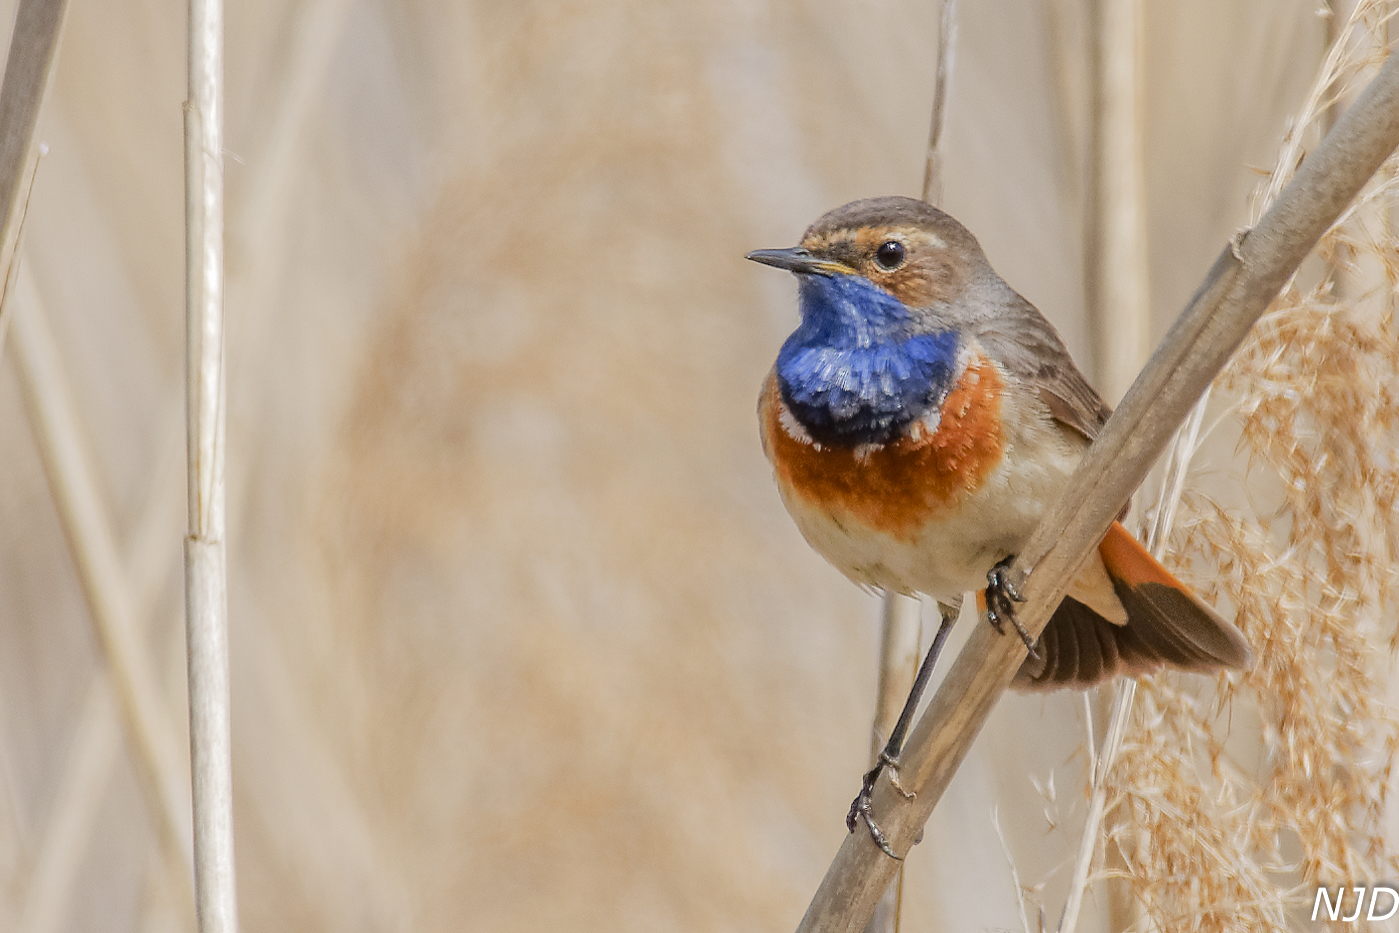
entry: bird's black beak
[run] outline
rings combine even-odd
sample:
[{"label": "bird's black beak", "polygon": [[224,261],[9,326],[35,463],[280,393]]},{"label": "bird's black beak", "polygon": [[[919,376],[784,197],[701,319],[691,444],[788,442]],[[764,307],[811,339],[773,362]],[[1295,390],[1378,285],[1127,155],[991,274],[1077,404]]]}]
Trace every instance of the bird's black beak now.
[{"label": "bird's black beak", "polygon": [[829,260],[818,258],[805,248],[798,247],[786,249],[766,249],[749,252],[745,257],[753,261],[790,271],[797,274],[818,274],[828,276],[839,274],[849,274],[851,270],[839,263]]}]

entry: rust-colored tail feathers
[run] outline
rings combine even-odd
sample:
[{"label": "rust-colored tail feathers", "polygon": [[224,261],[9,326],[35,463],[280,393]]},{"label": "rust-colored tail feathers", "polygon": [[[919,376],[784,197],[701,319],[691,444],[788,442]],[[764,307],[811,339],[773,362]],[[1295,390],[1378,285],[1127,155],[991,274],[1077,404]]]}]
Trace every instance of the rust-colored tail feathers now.
[{"label": "rust-colored tail feathers", "polygon": [[1213,611],[1159,563],[1116,521],[1099,547],[1099,555],[1128,618],[1125,625],[1114,624],[1076,599],[1066,596],[1040,637],[1039,658],[1027,657],[1012,685],[1021,690],[1046,690],[1069,687],[1082,689],[1120,674],[1137,675],[1163,667],[1200,672],[1246,667],[1252,658],[1249,646],[1240,631]]}]

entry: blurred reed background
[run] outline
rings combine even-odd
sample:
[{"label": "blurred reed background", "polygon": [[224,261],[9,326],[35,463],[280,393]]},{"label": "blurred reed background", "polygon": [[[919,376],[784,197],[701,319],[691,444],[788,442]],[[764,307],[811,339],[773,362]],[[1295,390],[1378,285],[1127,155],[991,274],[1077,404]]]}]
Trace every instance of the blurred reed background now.
[{"label": "blurred reed background", "polygon": [[[932,3],[388,2],[384,0],[247,0],[228,9],[227,92],[230,563],[237,855],[245,931],[780,930],[793,928],[845,832],[843,817],[865,765],[875,688],[879,607],[811,553],[781,509],[756,439],[756,390],[796,315],[792,284],[741,260],[749,248],[790,245],[820,212],[858,196],[920,192],[935,59],[938,8]],[[46,144],[28,213],[18,313],[48,331],[156,669],[172,735],[183,741],[183,193],[184,4],[162,0],[73,2],[40,132]],[[106,689],[92,625],[27,418],[10,335],[0,378],[0,930],[143,931],[189,929]],[[1248,212],[1260,171],[1270,170],[1349,8],[1328,16],[1315,0],[1184,0],[1145,7],[1145,159],[1153,344]],[[976,232],[999,271],[1053,320],[1085,367],[1091,358],[1084,306],[1084,212],[1089,125],[1088,12],[1079,0],[963,4],[945,134],[944,206]],[[904,923],[918,930],[1021,929],[1015,875],[1056,922],[1084,810],[1083,701],[1068,695],[1004,699],[907,864]],[[1262,868],[1235,866],[1270,923],[1292,885],[1390,865],[1382,824],[1389,748],[1362,730],[1323,765],[1353,796],[1328,797],[1347,845],[1371,844],[1375,862],[1315,862],[1282,810]],[[1286,333],[1252,355],[1285,401],[1367,337],[1363,366],[1345,386],[1392,387],[1394,326],[1386,304],[1350,332],[1319,316],[1325,353],[1290,361]],[[1260,646],[1279,603],[1244,590],[1286,558],[1292,518],[1262,529],[1254,565],[1222,557],[1201,497],[1178,530],[1202,586],[1224,565],[1222,590]],[[1308,275],[1348,300],[1392,293],[1394,251],[1383,200],[1365,242],[1350,236]],[[1211,435],[1204,474],[1238,480],[1216,494],[1239,541],[1254,527],[1238,510],[1273,516],[1297,472],[1251,486],[1237,465],[1251,455],[1225,428]],[[1352,449],[1327,461],[1378,527],[1395,501],[1363,491],[1393,473],[1394,422],[1376,415],[1349,436],[1370,458],[1362,476]],[[1204,909],[1178,899],[1193,863],[1132,864],[1156,926]],[[1363,588],[1371,630],[1392,618],[1392,562],[1370,550],[1363,580],[1343,558],[1319,590]],[[1156,784],[1126,782],[1114,824],[1129,853],[1150,853]],[[1236,814],[1220,838],[1249,832],[1248,798],[1206,782],[1193,804]],[[1359,696],[1378,697],[1389,654],[1369,658]],[[1096,888],[1080,930],[1119,923]],[[1313,647],[1365,652],[1362,640],[1316,636]],[[1252,711],[1238,716],[1255,737],[1283,735]],[[1355,543],[1317,534],[1312,559]],[[1161,775],[1129,748],[1122,773]],[[1270,660],[1259,690],[1295,681]],[[1317,432],[1276,415],[1263,432]],[[1244,771],[1276,755],[1243,747]]]}]

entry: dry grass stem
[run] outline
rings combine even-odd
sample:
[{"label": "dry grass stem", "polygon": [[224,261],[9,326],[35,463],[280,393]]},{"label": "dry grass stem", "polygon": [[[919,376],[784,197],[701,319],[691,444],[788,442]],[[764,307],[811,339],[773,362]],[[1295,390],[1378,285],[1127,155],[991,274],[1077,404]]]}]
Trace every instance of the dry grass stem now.
[{"label": "dry grass stem", "polygon": [[[1090,795],[1088,811],[1081,834],[1068,896],[1058,929],[1060,933],[1071,933],[1076,929],[1083,898],[1089,883],[1089,873],[1097,847],[1108,794],[1108,776],[1124,741],[1136,687],[1136,680],[1121,677],[1115,686],[1108,727],[1100,752],[1093,754],[1090,747]],[[1090,740],[1092,726],[1090,718],[1089,722]]]},{"label": "dry grass stem", "polygon": [[[89,684],[37,848],[23,900],[18,933],[52,933],[62,928],[74,901],[73,892],[97,828],[101,799],[108,792],[121,755],[121,717],[109,675],[99,668]],[[154,479],[148,505],[141,510],[141,522],[129,543],[125,573],[137,638],[144,642],[158,611],[160,595],[170,571],[168,529],[179,525],[179,517],[170,514],[172,505],[182,505],[179,499],[165,493],[178,485],[180,470],[172,469]],[[179,789],[170,819],[182,828],[181,858],[166,861],[178,870],[168,873],[173,890],[178,892],[175,906],[193,920],[193,902],[188,795],[184,767],[172,768],[169,778]],[[26,298],[33,294],[32,282],[26,281],[20,295]],[[34,301],[23,313],[42,308],[42,302]],[[173,439],[163,447],[175,448],[177,462],[179,444]],[[177,740],[168,725],[165,730],[172,744]]]},{"label": "dry grass stem", "polygon": [[[1151,316],[1147,216],[1144,99],[1144,4],[1139,0],[1097,0],[1089,5],[1092,97],[1087,232],[1085,246],[1085,297],[1092,333],[1096,384],[1112,404],[1126,392],[1147,358]],[[1075,931],[1100,833],[1106,799],[1106,776],[1118,751],[1134,693],[1131,682],[1117,684],[1106,718],[1109,724],[1101,753],[1093,754],[1091,715],[1089,719],[1090,798],[1068,893],[1059,926],[1060,933]]]},{"label": "dry grass stem", "polygon": [[[893,731],[912,688],[919,667],[922,628],[921,621],[921,603],[918,598],[888,592],[882,597],[880,663],[876,709],[871,735],[871,766],[875,763]],[[866,929],[866,933],[898,933],[901,908],[902,873],[900,873],[881,899]]]},{"label": "dry grass stem", "polygon": [[1022,930],[1026,933],[1032,933],[1027,915],[1025,900],[1025,889],[1021,882],[1015,863],[1005,839],[1000,823],[998,813],[993,809],[991,816],[991,820],[1007,864],[1015,891],[1017,908]]},{"label": "dry grass stem", "polygon": [[1091,160],[1085,252],[1085,298],[1094,339],[1093,350],[1097,386],[1111,405],[1120,399],[1135,379],[1149,352],[1150,300],[1146,192],[1143,41],[1145,12],[1142,0],[1096,0],[1091,4],[1092,62]]},{"label": "dry grass stem", "polygon": [[[1139,721],[1112,776],[1112,803],[1125,814],[1115,841],[1127,864],[1131,887],[1158,928],[1282,930],[1308,916],[1317,887],[1391,879],[1399,866],[1382,822],[1399,724],[1383,697],[1398,631],[1399,483],[1399,340],[1393,308],[1399,284],[1399,252],[1389,218],[1395,206],[1395,166],[1392,159],[1318,245],[1322,274],[1292,278],[1216,384],[1213,404],[1224,409],[1214,430],[1238,435],[1230,474],[1239,488],[1208,497],[1187,491],[1183,470],[1168,476],[1156,513],[1152,537],[1171,542],[1178,566],[1210,599],[1232,609],[1258,655],[1251,671],[1222,679],[1212,697],[1169,675],[1141,683]],[[1279,195],[1327,118],[1333,102],[1364,79],[1386,52],[1385,28],[1396,4],[1362,1],[1344,25],[1254,207],[1260,213]],[[1188,465],[1197,443],[1183,433],[1173,462]]]},{"label": "dry grass stem", "polygon": [[946,114],[946,106],[955,56],[957,28],[956,0],[941,0],[940,7],[937,66],[934,97],[931,115],[922,193],[922,200],[935,205],[942,202],[942,174],[943,155],[941,143]]},{"label": "dry grass stem", "polygon": [[[956,99],[934,89],[940,3],[843,11],[829,2],[788,16],[753,5],[258,2],[227,11],[225,131],[226,488],[239,926],[247,930],[607,930],[612,933],[792,926],[845,833],[841,819],[864,761],[875,681],[864,598],[799,541],[752,434],[752,397],[792,319],[791,283],[741,261],[744,250],[787,242],[824,206],[946,175],[945,205],[974,228],[1001,271],[1052,318],[1076,353],[1090,348],[1082,263],[1090,108],[1088,4],[956,4]],[[175,747],[176,820],[191,818],[177,701],[185,690],[181,539],[186,532],[183,212],[180,131],[170,107],[185,96],[186,22],[138,4],[71,3],[37,132],[52,150],[40,160],[0,327],[0,530],[0,688],[0,930],[194,930],[192,871],[171,875],[118,697],[12,369],[26,288],[39,292],[125,605]],[[1297,298],[1246,379],[1266,373],[1258,403],[1243,403],[1246,384],[1217,384],[1150,485],[1137,494],[1144,531],[1229,617],[1241,611],[1299,694],[1326,686],[1345,663],[1394,690],[1381,650],[1393,614],[1341,584],[1351,556],[1332,574],[1299,505],[1336,511],[1321,523],[1340,546],[1376,520],[1333,461],[1352,458],[1298,373],[1356,352],[1362,401],[1387,374],[1381,351],[1394,332],[1372,315],[1389,287],[1388,193],[1376,187],[1296,277]],[[1142,684],[1122,761],[1109,778],[1077,929],[1154,930],[1299,921],[1287,898],[1373,834],[1385,863],[1394,831],[1366,815],[1388,736],[1380,723],[1275,690],[1260,713],[1246,684],[1228,684],[1224,701],[1195,677],[1180,701]],[[1295,4],[1147,8],[1153,304],[1181,293],[1246,217],[1243,163],[1272,165],[1286,108],[1306,98],[1332,24]],[[903,926],[1053,931],[1080,851],[1078,696],[1006,702],[988,724],[902,880]],[[1368,69],[1345,66],[1316,102],[1333,119],[1367,83]],[[1367,24],[1348,26],[1348,0],[1332,31],[1348,38],[1338,63],[1379,57]],[[1340,840],[1296,841],[1320,799],[1339,814]],[[1326,123],[1299,119],[1283,181]],[[1108,710],[1094,702],[1089,757],[1101,770]],[[1243,419],[1302,438],[1256,445]],[[1335,636],[1310,632],[1315,603],[1337,619]],[[1184,892],[1176,870],[1233,884]],[[1319,659],[1305,683],[1288,667],[1295,652]],[[935,96],[946,114],[940,138],[928,121]],[[1326,777],[1308,798],[1305,763]],[[1372,635],[1347,635],[1351,608]]]},{"label": "dry grass stem", "polygon": [[189,92],[185,112],[186,190],[187,343],[189,510],[189,533],[185,540],[186,606],[194,831],[194,853],[197,917],[201,933],[237,933],[233,849],[231,748],[225,532],[225,410],[223,316],[223,16],[221,0],[191,0],[189,7]]},{"label": "dry grass stem", "polygon": [[116,546],[78,430],[75,411],[37,295],[26,271],[21,270],[14,326],[14,357],[25,404],[50,486],[112,680],[137,769],[155,828],[176,886],[186,887],[190,860],[186,794],[180,774],[180,750],[160,696],[158,678],[138,632],[132,602]]},{"label": "dry grass stem", "polygon": [[[1065,492],[1008,572],[1026,598],[1019,615],[1032,635],[1041,631],[1078,567],[1162,451],[1201,394],[1307,254],[1399,142],[1399,60],[1390,60],[1308,160],[1254,229],[1230,243],[1189,305],[1103,430]],[[903,756],[901,779],[918,794],[909,802],[884,779],[875,786],[874,813],[896,852],[907,852],[996,701],[1025,656],[1024,645],[981,626],[975,631],[912,734]],[[862,926],[898,864],[884,856],[865,833],[848,836],[803,919],[801,930],[854,930]]]},{"label": "dry grass stem", "polygon": [[[40,112],[51,81],[67,7],[66,0],[21,0],[17,8],[0,96],[0,267],[7,282],[15,260],[27,197],[26,181],[31,178],[38,158],[38,147],[35,132]],[[0,349],[3,349],[7,326],[5,303],[0,300]]]},{"label": "dry grass stem", "polygon": [[[322,88],[326,69],[341,32],[346,4],[343,0],[325,0],[296,11],[292,39],[265,143],[248,161],[256,168],[238,214],[236,243],[242,274],[230,275],[229,290],[245,296],[236,300],[246,328],[259,335],[272,303],[270,287],[278,257],[276,230],[282,229],[290,200],[287,195],[305,119]],[[110,680],[99,673],[89,686],[29,877],[19,928],[22,933],[49,933],[62,927],[102,795],[107,792],[120,754],[117,708],[112,701]],[[184,518],[184,498],[170,494],[184,470],[184,443],[173,437],[157,446],[157,460],[137,531],[131,535],[127,573],[138,630],[156,611],[158,597],[169,570],[168,528]],[[185,827],[180,871],[174,882],[193,914],[186,787],[177,796],[176,822]],[[248,462],[237,462],[228,484],[235,495]],[[176,424],[176,418],[160,417],[160,423]],[[0,318],[0,330],[8,325],[9,315]],[[176,784],[185,784],[177,773]]]},{"label": "dry grass stem", "polygon": [[[920,602],[918,598],[888,592],[882,598],[880,667],[876,714],[873,725],[871,763],[875,763],[895,726],[918,672],[922,631]],[[955,44],[956,22],[956,0],[941,0],[938,40],[936,77],[922,193],[922,199],[931,204],[939,204],[942,194],[942,138]],[[880,900],[866,927],[866,933],[897,933],[900,922],[903,874],[901,869]]]}]

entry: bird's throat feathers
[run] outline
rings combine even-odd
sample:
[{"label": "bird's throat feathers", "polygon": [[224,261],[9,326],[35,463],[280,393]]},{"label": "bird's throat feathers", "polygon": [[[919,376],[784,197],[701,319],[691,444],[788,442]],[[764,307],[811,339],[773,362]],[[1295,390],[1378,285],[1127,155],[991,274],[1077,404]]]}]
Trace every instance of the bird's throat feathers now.
[{"label": "bird's throat feathers", "polygon": [[955,331],[921,332],[913,315],[896,297],[861,276],[800,275],[801,324],[781,348],[776,365],[779,387],[787,409],[814,441],[825,446],[849,447],[887,443],[899,436],[901,430],[943,402],[958,376],[959,338]]}]

